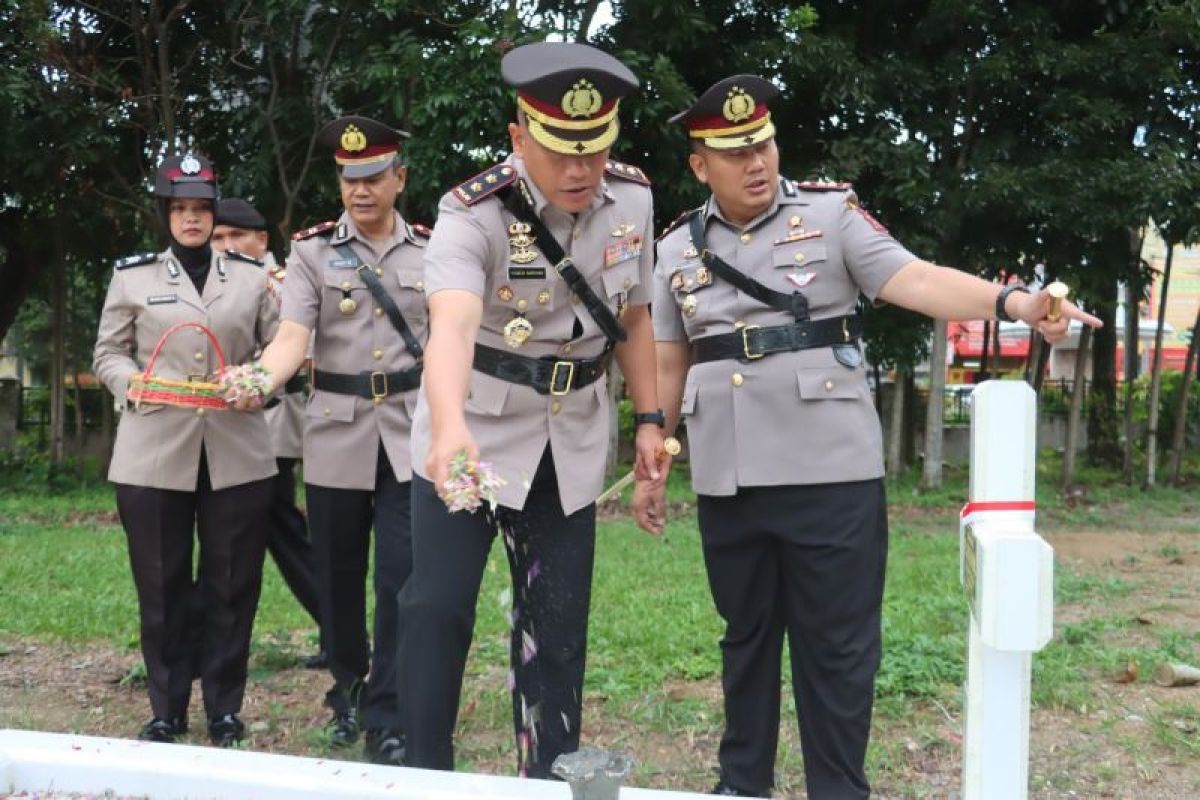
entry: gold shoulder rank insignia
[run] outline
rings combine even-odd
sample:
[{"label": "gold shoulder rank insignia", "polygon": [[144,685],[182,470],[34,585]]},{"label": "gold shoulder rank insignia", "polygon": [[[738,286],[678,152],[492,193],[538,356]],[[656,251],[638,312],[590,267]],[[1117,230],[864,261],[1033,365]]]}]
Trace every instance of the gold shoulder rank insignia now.
[{"label": "gold shoulder rank insignia", "polygon": [[320,234],[326,234],[336,228],[337,224],[335,221],[326,221],[305,229],[295,232],[291,238],[295,241],[300,241],[305,240]]},{"label": "gold shoulder rank insignia", "polygon": [[700,212],[702,207],[697,207],[699,208],[688,210],[682,213],[663,229],[656,238],[656,241],[660,241],[673,231],[690,220],[693,215]]},{"label": "gold shoulder rank insignia", "polygon": [[647,186],[651,186],[651,182],[643,170],[635,166],[621,162],[610,160],[606,164],[606,173],[620,178]]},{"label": "gold shoulder rank insignia", "polygon": [[497,164],[453,188],[452,193],[464,204],[470,206],[493,194],[498,190],[511,184],[516,180],[517,176],[516,170],[509,164]]},{"label": "gold shoulder rank insignia", "polygon": [[157,253],[148,252],[134,255],[119,259],[114,262],[114,269],[120,270],[152,263],[156,261],[158,256]]},{"label": "gold shoulder rank insignia", "polygon": [[250,256],[235,250],[226,250],[226,257],[252,264],[261,268],[265,263],[264,261]]},{"label": "gold shoulder rank insignia", "polygon": [[412,230],[419,236],[426,238],[430,238],[432,234],[432,231],[429,227],[419,223],[413,223],[411,226]]},{"label": "gold shoulder rank insignia", "polygon": [[821,181],[804,181],[796,183],[799,189],[810,191],[843,191],[850,190],[853,185],[849,182]]}]

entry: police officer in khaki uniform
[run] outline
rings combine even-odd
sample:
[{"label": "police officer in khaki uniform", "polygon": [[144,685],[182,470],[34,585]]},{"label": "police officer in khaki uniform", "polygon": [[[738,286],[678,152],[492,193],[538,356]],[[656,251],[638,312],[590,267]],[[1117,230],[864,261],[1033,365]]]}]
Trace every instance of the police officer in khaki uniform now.
[{"label": "police officer in khaki uniform", "polygon": [[[321,597],[321,626],[335,683],[326,700],[334,711],[330,736],[334,745],[352,744],[365,726],[367,755],[377,763],[399,764],[405,750],[396,690],[397,595],[411,572],[409,432],[420,378],[426,320],[422,258],[428,230],[408,224],[393,207],[408,177],[399,155],[400,142],[407,134],[366,118],[349,115],[326,124],[318,140],[334,150],[344,211],[340,218],[297,233],[287,267],[279,335],[261,357],[273,388],[283,385],[305,361],[312,337],[313,380],[303,452],[308,516]],[[375,533],[374,659],[366,632],[365,583],[372,525]]]},{"label": "police officer in khaki uniform", "polygon": [[[513,706],[520,774],[547,778],[555,756],[578,748],[595,530],[595,499],[601,489],[608,438],[608,401],[604,377],[614,351],[637,409],[645,415],[637,435],[639,474],[653,475],[662,438],[656,404],[652,332],[648,310],[652,200],[642,171],[607,159],[618,130],[618,101],[638,84],[632,73],[614,58],[585,44],[545,43],[514,48],[502,61],[503,79],[517,90],[517,121],[509,126],[513,155],[444,195],[425,259],[431,321],[428,365],[413,425],[414,574],[402,597],[402,701],[409,738],[408,765],[426,768],[453,769],[452,738],[482,572],[499,522],[508,554],[514,589],[512,652]],[[456,453],[491,462],[507,485],[499,492],[497,512],[450,513],[439,496]]]},{"label": "police officer in khaki uniform", "polygon": [[[211,741],[224,747],[243,737],[244,727],[238,716],[243,701],[252,626],[261,583],[267,511],[275,468],[263,414],[139,403],[128,405],[121,417],[108,478],[116,484],[118,511],[126,531],[141,620],[141,639],[153,716],[139,734],[144,739],[169,742],[186,732],[194,654],[189,635],[193,590],[204,595],[203,637],[198,668]],[[208,160],[191,154],[165,159],[158,171],[154,188],[170,237],[169,250],[128,258],[117,262],[101,316],[93,369],[119,402],[124,402],[131,375],[142,372],[164,333],[177,323],[198,322],[212,331],[229,361],[248,359],[274,335],[278,318],[262,267],[252,260],[213,251],[209,244],[218,185]],[[212,375],[218,366],[217,353],[202,330],[183,329],[166,338],[153,369],[158,376],[177,380]],[[198,532],[202,583],[192,588],[192,532]]]},{"label": "police officer in khaki uniform", "polygon": [[[301,458],[307,376],[303,370],[286,383],[280,394],[268,401],[264,410],[278,471],[273,483],[273,493],[269,516],[267,547],[288,587],[319,628],[320,624],[319,600],[306,519],[295,503],[295,466]],[[233,251],[261,262],[269,279],[268,289],[277,303],[281,302],[285,269],[276,263],[270,250],[267,220],[253,205],[241,198],[222,198],[217,211],[211,246],[220,251]],[[323,646],[320,652],[305,661],[306,666],[323,668],[327,666]]]},{"label": "police officer in khaki uniform", "polygon": [[[775,131],[767,104],[777,90],[762,78],[740,74],[715,84],[674,120],[686,125],[693,144],[688,164],[713,193],[707,204],[681,218],[658,243],[654,283],[654,325],[658,348],[658,386],[670,431],[681,417],[686,420],[702,544],[711,592],[726,626],[722,647],[726,726],[719,752],[721,777],[714,794],[766,797],[772,785],[779,721],[781,651],[785,630],[790,642],[792,676],[810,799],[863,798],[870,793],[863,767],[870,723],[874,676],[880,660],[880,613],[888,541],[880,427],[865,378],[856,305],[860,294],[945,319],[1021,318],[1054,342],[1065,334],[1068,317],[1099,323],[1066,303],[1061,321],[1047,322],[1049,297],[1017,287],[999,287],[956,270],[933,266],[910,253],[861,207],[847,184],[793,182],[779,177]],[[642,482],[635,494],[635,511],[646,530],[662,531],[664,506],[661,486]]]}]

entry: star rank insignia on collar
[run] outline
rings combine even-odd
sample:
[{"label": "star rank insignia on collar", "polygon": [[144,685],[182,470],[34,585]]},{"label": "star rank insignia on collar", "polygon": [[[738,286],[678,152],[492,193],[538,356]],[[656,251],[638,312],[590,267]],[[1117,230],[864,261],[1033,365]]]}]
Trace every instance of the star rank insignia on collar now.
[{"label": "star rank insignia on collar", "polygon": [[491,195],[500,189],[512,184],[517,178],[516,170],[510,164],[497,164],[455,187],[450,191],[464,204],[470,206]]},{"label": "star rank insignia on collar", "polygon": [[651,185],[651,181],[643,170],[635,166],[621,162],[610,160],[606,162],[606,173],[610,175],[647,186]]},{"label": "star rank insignia on collar", "polygon": [[314,236],[328,233],[336,228],[337,224],[335,221],[327,221],[299,231],[293,234],[292,239],[295,241],[300,241],[308,239]]},{"label": "star rank insignia on collar", "polygon": [[152,263],[157,260],[157,254],[150,252],[133,255],[119,259],[114,262],[114,270],[121,270]]}]

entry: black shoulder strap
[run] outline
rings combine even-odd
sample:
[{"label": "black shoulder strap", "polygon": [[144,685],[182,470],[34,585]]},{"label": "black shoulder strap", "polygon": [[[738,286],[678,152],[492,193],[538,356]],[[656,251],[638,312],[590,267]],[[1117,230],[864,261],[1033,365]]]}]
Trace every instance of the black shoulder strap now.
[{"label": "black shoulder strap", "polygon": [[587,281],[534,211],[533,204],[527,194],[528,190],[523,180],[519,180],[515,191],[510,187],[501,190],[506,208],[520,220],[528,224],[534,232],[538,248],[551,263],[573,293],[582,303],[611,344],[627,340],[627,333],[605,302],[592,290]]},{"label": "black shoulder strap", "polygon": [[356,271],[362,279],[375,300],[383,309],[389,320],[405,342],[406,347],[416,360],[420,361],[423,356],[423,348],[404,318],[399,308],[387,292],[377,276],[368,264],[364,263],[346,242],[333,247],[345,259],[358,264]]},{"label": "black shoulder strap", "polygon": [[742,292],[756,300],[777,310],[788,312],[798,321],[807,320],[809,315],[807,298],[798,290],[789,295],[769,288],[741,272],[707,249],[704,230],[704,215],[702,209],[692,215],[689,221],[689,227],[693,246],[699,251],[703,263],[716,275],[729,282]]}]

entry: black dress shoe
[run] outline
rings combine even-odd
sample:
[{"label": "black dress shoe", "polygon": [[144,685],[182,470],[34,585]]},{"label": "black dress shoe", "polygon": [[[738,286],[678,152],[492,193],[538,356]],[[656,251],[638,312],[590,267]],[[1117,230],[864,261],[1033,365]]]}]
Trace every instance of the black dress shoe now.
[{"label": "black dress shoe", "polygon": [[304,668],[315,670],[323,670],[329,667],[329,661],[327,652],[322,650],[317,653],[303,659],[302,664]]},{"label": "black dress shoe", "polygon": [[351,708],[343,711],[336,711],[331,720],[329,728],[330,745],[334,747],[344,747],[354,744],[360,736],[360,725],[356,708]]},{"label": "black dress shoe", "polygon": [[761,793],[744,791],[727,784],[722,778],[710,793],[711,795],[724,796],[763,798],[770,798],[769,793]]},{"label": "black dress shoe", "polygon": [[173,743],[180,736],[187,733],[187,721],[185,717],[178,717],[164,718],[154,717],[142,727],[138,735],[138,740],[165,743]]},{"label": "black dress shoe", "polygon": [[219,747],[231,747],[238,742],[244,739],[245,727],[236,714],[231,713],[210,718],[208,729],[211,743]]},{"label": "black dress shoe", "polygon": [[404,735],[396,729],[369,729],[366,734],[365,743],[365,752],[371,762],[376,764],[398,766],[402,766],[404,758],[406,741]]}]

